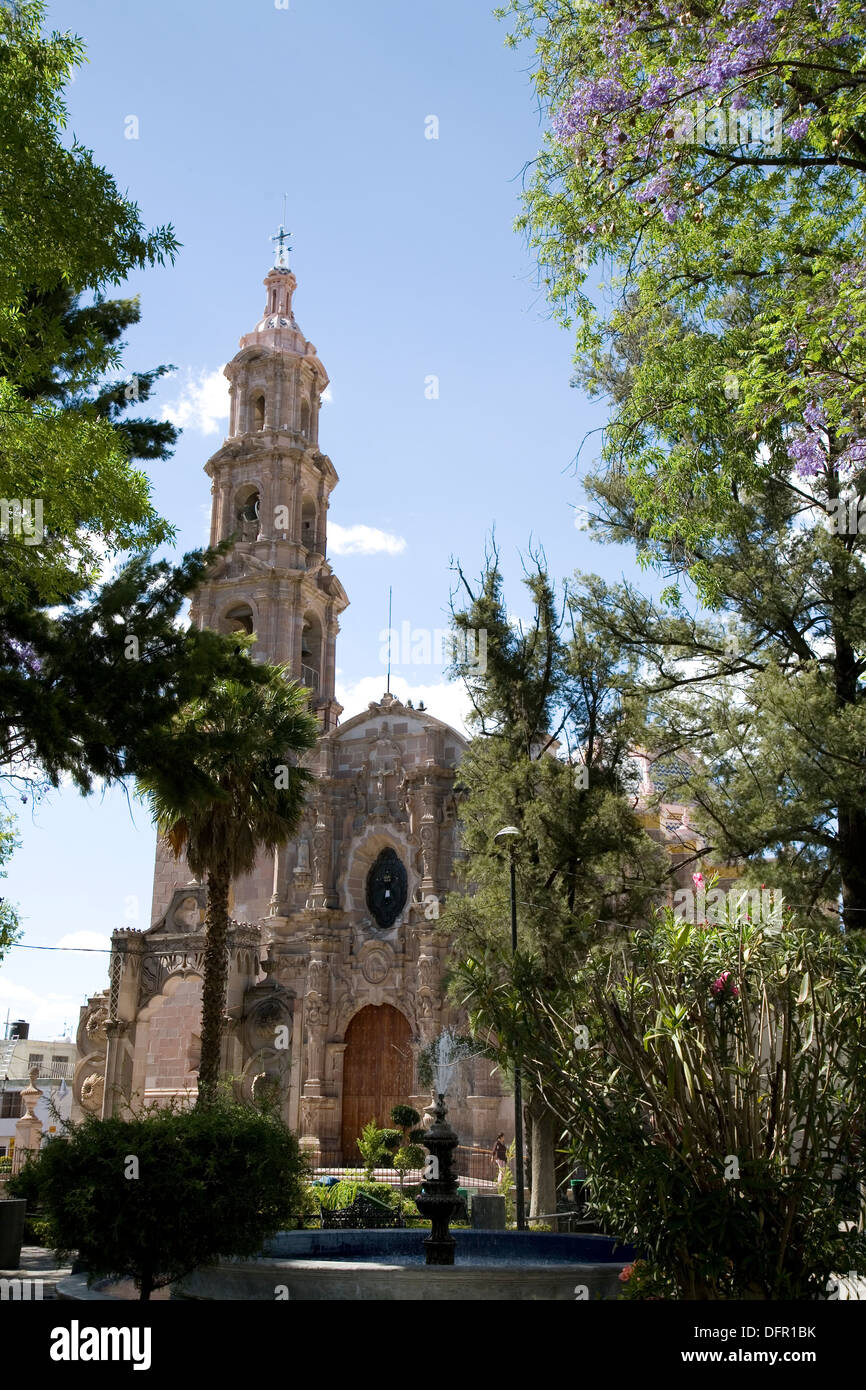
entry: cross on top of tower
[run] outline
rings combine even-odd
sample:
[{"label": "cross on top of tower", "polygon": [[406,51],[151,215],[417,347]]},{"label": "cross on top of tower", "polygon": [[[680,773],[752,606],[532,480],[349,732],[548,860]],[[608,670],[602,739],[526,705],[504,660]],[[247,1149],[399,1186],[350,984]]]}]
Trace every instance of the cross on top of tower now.
[{"label": "cross on top of tower", "polygon": [[279,244],[274,263],[274,268],[281,269],[289,269],[288,253],[292,248],[287,244],[290,233],[281,222],[277,233],[271,236],[270,240]]}]

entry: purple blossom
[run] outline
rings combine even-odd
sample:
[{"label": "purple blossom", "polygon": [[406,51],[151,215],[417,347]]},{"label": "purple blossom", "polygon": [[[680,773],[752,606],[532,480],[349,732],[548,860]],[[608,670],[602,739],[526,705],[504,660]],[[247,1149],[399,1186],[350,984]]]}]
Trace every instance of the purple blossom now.
[{"label": "purple blossom", "polygon": [[827,453],[820,434],[810,432],[806,434],[801,434],[788,442],[787,451],[794,464],[795,472],[802,477],[814,477],[827,467]]},{"label": "purple blossom", "polygon": [[677,84],[677,75],[671,67],[663,67],[650,81],[641,99],[642,104],[645,109],[654,109],[665,105],[668,101]]},{"label": "purple blossom", "polygon": [[785,128],[785,133],[791,140],[800,140],[807,135],[811,124],[811,118],[807,116],[795,118]]},{"label": "purple blossom", "polygon": [[671,189],[671,179],[669,174],[663,172],[654,176],[645,187],[635,194],[636,201],[642,203],[653,201],[668,194]]},{"label": "purple blossom", "polygon": [[813,429],[818,429],[825,428],[827,423],[824,407],[811,401],[805,408],[803,413],[806,423]]},{"label": "purple blossom", "polygon": [[858,471],[866,467],[866,439],[855,439],[848,444],[842,452],[837,462],[838,471],[848,473]]}]

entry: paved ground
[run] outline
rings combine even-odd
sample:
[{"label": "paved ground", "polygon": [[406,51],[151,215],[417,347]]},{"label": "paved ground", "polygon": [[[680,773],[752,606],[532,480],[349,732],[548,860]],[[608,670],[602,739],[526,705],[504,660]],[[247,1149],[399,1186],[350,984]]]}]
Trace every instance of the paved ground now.
[{"label": "paved ground", "polygon": [[38,1246],[26,1245],[22,1247],[20,1267],[16,1270],[0,1270],[0,1279],[30,1281],[29,1286],[22,1287],[21,1294],[29,1293],[30,1300],[38,1297],[40,1288],[42,1301],[58,1298],[55,1291],[57,1282],[71,1274],[71,1263],[58,1263],[54,1252]]}]

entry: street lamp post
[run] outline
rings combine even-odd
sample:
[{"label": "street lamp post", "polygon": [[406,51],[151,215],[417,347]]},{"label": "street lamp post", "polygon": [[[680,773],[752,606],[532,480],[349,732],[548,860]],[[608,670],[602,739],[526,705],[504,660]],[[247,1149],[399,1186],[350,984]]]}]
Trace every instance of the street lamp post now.
[{"label": "street lamp post", "polygon": [[[516,1219],[518,1232],[526,1230],[522,1090],[521,1068],[516,1064],[514,1068],[515,1140]],[[511,948],[513,957],[517,949],[516,873],[514,847],[514,837],[520,836],[519,830],[513,826],[506,826],[495,835],[494,839],[508,841],[510,857]]]}]

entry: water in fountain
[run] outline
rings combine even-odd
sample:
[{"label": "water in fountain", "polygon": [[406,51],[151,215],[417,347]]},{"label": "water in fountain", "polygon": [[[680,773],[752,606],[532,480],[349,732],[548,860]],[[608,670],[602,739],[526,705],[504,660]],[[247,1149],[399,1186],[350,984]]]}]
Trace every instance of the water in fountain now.
[{"label": "water in fountain", "polygon": [[462,1062],[478,1055],[479,1048],[470,1041],[459,1037],[452,1028],[446,1028],[436,1039],[431,1048],[430,1054],[435,1092],[438,1096],[452,1091],[455,1071]]}]

